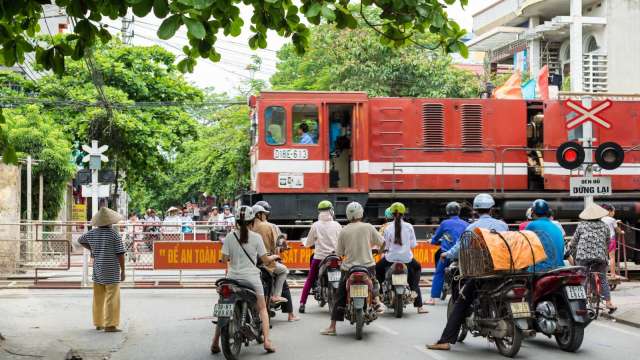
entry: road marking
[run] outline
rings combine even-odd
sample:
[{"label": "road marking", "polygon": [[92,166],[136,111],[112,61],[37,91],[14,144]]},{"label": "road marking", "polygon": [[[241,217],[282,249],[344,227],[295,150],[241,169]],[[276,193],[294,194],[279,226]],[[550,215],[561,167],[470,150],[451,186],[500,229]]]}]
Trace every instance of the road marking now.
[{"label": "road marking", "polygon": [[399,332],[396,331],[385,326],[378,324],[374,324],[375,327],[384,331],[385,332],[389,333],[388,334],[396,336],[399,335]]},{"label": "road marking", "polygon": [[12,281],[12,282],[8,284],[8,287],[12,287],[16,285],[17,282],[16,281]]},{"label": "road marking", "polygon": [[420,352],[426,355],[435,360],[446,360],[446,358],[436,353],[436,351],[431,350],[427,349],[424,345],[422,346],[418,345],[414,345],[413,347]]},{"label": "road marking", "polygon": [[617,327],[598,322],[593,322],[593,324],[597,326],[602,327],[613,330],[629,335],[637,337],[640,337],[640,333],[636,332],[629,331],[627,330],[621,329]]}]

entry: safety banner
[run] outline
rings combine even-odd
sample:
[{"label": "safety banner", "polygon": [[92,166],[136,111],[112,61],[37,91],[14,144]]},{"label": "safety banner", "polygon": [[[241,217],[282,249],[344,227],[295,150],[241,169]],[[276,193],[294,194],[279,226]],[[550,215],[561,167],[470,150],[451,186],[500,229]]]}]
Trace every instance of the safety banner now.
[{"label": "safety banner", "polygon": [[[180,270],[195,270],[218,269],[225,269],[226,265],[220,262],[222,244],[218,242],[190,241],[158,241],[154,243],[154,269],[161,270],[173,269]],[[289,249],[281,253],[282,261],[289,269],[296,270],[308,270],[310,265],[310,260],[314,250],[309,248],[304,248],[300,242],[288,242]],[[435,268],[435,257],[438,247],[425,242],[418,242],[418,246],[413,249],[414,257],[421,265],[423,269],[431,269]],[[375,261],[379,260],[378,256]]]}]

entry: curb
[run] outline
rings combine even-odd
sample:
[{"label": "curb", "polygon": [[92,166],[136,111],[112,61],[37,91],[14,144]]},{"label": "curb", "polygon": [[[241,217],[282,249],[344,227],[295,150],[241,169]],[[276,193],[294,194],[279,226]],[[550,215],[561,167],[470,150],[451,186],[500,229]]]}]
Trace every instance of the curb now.
[{"label": "curb", "polygon": [[638,328],[640,329],[640,323],[638,322],[627,320],[623,318],[618,316],[619,315],[602,314],[601,316],[604,318],[608,319],[613,320],[618,323],[626,325],[631,327]]}]

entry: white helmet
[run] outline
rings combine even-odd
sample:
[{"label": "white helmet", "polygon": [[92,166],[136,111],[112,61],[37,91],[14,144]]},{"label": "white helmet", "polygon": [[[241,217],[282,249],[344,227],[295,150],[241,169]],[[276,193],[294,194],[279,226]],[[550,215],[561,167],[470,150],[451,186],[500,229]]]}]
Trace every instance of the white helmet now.
[{"label": "white helmet", "polygon": [[349,221],[352,221],[356,219],[362,219],[364,215],[364,210],[361,204],[357,202],[352,202],[347,205],[346,210],[346,216]]},{"label": "white helmet", "polygon": [[251,207],[251,208],[253,212],[254,216],[261,212],[267,214],[268,214],[268,212],[263,206],[256,204]]},{"label": "white helmet", "polygon": [[473,204],[473,209],[490,209],[495,206],[495,202],[492,196],[488,194],[484,193],[482,193],[477,195],[474,199]]},{"label": "white helmet", "polygon": [[237,221],[243,221],[241,220],[247,221],[251,221],[255,218],[255,214],[251,207],[247,206],[241,206],[236,210],[235,217]]}]

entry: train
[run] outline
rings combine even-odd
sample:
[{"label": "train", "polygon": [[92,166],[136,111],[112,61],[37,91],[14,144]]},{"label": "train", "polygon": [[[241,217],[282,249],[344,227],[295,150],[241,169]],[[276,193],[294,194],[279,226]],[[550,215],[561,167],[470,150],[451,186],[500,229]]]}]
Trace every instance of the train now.
[{"label": "train", "polygon": [[[468,205],[477,193],[484,192],[495,196],[500,217],[508,221],[523,220],[531,201],[538,198],[547,199],[553,206],[556,219],[575,220],[583,205],[583,198],[569,197],[569,177],[582,174],[580,169],[568,170],[560,166],[556,158],[556,148],[569,140],[581,141],[582,127],[567,129],[567,122],[578,115],[567,101],[578,101],[579,96],[563,93],[555,100],[457,99],[434,98],[370,97],[364,92],[264,91],[248,100],[251,111],[251,186],[241,199],[247,203],[266,199],[275,210],[272,215],[273,221],[291,224],[309,222],[317,216],[316,205],[320,200],[331,200],[335,205],[336,216],[344,216],[344,208],[351,200],[363,203],[368,221],[382,222],[384,211],[392,201],[401,201],[408,206],[412,223],[435,224],[444,216],[444,205],[453,199]],[[613,195],[595,200],[612,203],[617,209],[618,216],[633,223],[637,222],[636,202],[640,197],[640,99],[621,96],[606,98],[607,94],[593,94],[591,109],[602,109],[592,115],[610,124],[609,128],[593,125],[596,144],[612,141],[621,145],[625,151],[624,163],[616,169],[598,171],[595,175],[611,176]],[[610,106],[599,106],[608,101]]]}]

